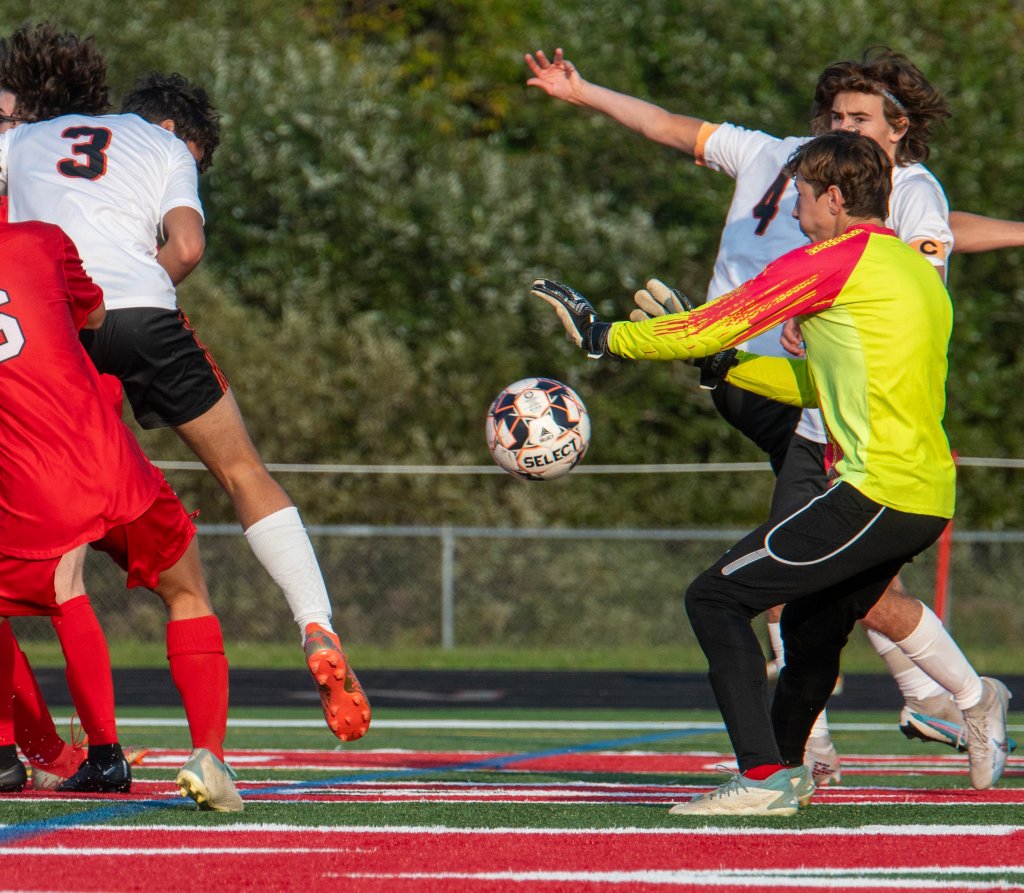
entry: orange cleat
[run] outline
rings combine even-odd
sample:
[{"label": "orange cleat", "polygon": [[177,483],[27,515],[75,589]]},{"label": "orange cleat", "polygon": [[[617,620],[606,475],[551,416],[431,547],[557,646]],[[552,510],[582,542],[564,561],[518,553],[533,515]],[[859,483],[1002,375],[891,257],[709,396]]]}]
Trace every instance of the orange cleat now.
[{"label": "orange cleat", "polygon": [[371,719],[371,707],[355,674],[349,665],[337,635],[318,624],[309,624],[305,630],[305,652],[307,665],[319,688],[324,715],[329,728],[341,741],[353,741],[362,737],[368,730]]}]

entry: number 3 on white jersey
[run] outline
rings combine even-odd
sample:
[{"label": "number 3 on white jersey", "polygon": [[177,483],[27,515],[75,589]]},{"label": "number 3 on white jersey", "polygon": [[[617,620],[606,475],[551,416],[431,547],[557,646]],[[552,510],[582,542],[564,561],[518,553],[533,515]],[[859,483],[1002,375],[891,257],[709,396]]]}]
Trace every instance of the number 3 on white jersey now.
[{"label": "number 3 on white jersey", "polygon": [[[16,318],[8,314],[0,314],[0,362],[6,361],[19,355],[24,347],[25,339],[20,324]],[[8,294],[0,289],[0,306],[10,301]]]}]

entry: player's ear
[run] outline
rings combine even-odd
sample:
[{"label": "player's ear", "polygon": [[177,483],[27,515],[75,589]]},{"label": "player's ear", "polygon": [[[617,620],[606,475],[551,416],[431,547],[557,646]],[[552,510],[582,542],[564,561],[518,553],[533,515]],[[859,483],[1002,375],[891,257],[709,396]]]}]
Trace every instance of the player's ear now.
[{"label": "player's ear", "polygon": [[159,122],[158,121],[158,126],[172,133],[176,132],[175,122],[171,119],[165,119]]},{"label": "player's ear", "polygon": [[830,212],[835,215],[845,207],[845,201],[841,189],[835,185],[831,185],[826,189],[827,201],[827,206]]}]

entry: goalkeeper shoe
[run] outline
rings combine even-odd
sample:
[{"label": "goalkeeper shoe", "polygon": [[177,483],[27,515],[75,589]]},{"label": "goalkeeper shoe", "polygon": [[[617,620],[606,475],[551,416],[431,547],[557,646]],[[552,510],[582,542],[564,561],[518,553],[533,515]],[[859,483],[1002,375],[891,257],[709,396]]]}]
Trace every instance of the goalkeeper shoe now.
[{"label": "goalkeeper shoe", "polygon": [[819,787],[841,783],[841,761],[830,736],[819,736],[808,739],[805,749],[804,765],[809,771],[815,787]]},{"label": "goalkeeper shoe", "polygon": [[697,796],[687,802],[673,806],[668,812],[678,815],[700,815],[785,816],[794,815],[799,809],[790,769],[783,768],[762,781],[756,781],[734,772],[729,781],[714,790]]},{"label": "goalkeeper shoe", "polygon": [[189,758],[178,772],[176,782],[181,791],[182,796],[192,798],[202,810],[232,812],[240,812],[244,810],[244,804],[234,784],[236,774],[232,768],[220,760],[209,750],[205,748],[194,749]]},{"label": "goalkeeper shoe", "polygon": [[983,685],[982,699],[978,704],[963,711],[964,739],[967,747],[969,775],[972,786],[980,790],[992,787],[1000,778],[1004,770],[1009,750],[1006,726],[1006,714],[1011,693],[1001,681],[981,676]]},{"label": "goalkeeper shoe", "polygon": [[24,766],[16,755],[0,766],[0,793],[12,793],[22,791],[27,781],[27,774]]},{"label": "goalkeeper shoe", "polygon": [[130,791],[132,778],[130,767],[119,746],[114,745],[114,752],[109,758],[99,759],[86,758],[72,775],[57,784],[54,790],[60,793],[126,793]]},{"label": "goalkeeper shoe", "polygon": [[306,627],[304,648],[307,665],[317,684],[321,697],[323,711],[328,726],[341,741],[353,741],[363,736],[369,728],[371,717],[371,709],[365,694],[342,649],[338,636],[317,624],[310,624]]},{"label": "goalkeeper shoe", "polygon": [[811,773],[807,766],[802,765],[797,767],[789,767],[789,771],[794,794],[800,808],[805,808],[809,806],[816,789]]}]

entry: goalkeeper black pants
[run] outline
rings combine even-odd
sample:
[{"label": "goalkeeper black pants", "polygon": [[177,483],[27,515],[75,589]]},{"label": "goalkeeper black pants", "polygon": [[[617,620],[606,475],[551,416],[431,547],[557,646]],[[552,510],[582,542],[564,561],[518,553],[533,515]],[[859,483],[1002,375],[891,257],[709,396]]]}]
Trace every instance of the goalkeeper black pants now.
[{"label": "goalkeeper black pants", "polygon": [[[948,522],[945,518],[901,512],[875,503],[842,481],[779,521],[770,521],[750,533],[693,582],[686,593],[686,611],[709,666],[709,678],[741,771],[767,764],[800,765],[809,731],[834,687],[838,675],[840,654],[855,623],[867,614],[902,566],[936,540]],[[750,623],[754,617],[776,604],[785,604],[780,624],[787,658],[768,712],[764,655]]]}]

